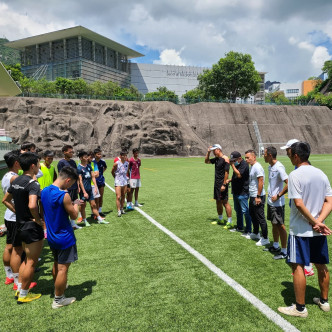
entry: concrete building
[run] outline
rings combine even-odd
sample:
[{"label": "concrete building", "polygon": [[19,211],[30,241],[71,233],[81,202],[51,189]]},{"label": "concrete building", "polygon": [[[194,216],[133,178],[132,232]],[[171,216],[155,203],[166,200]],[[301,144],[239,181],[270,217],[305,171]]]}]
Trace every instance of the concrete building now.
[{"label": "concrete building", "polygon": [[269,87],[268,92],[271,93],[278,91],[283,91],[286,98],[290,99],[288,100],[293,100],[302,95],[302,83],[274,83]]},{"label": "concrete building", "polygon": [[19,40],[7,43],[6,46],[20,50],[21,58],[22,71],[24,75],[38,79],[44,77],[48,80],[54,80],[58,77],[73,78],[81,78],[90,83],[99,80],[103,82],[112,81],[117,83],[123,87],[129,87],[131,82],[130,75],[130,59],[143,56],[144,55],[81,26],[48,33]]},{"label": "concrete building", "polygon": [[320,81],[318,80],[306,80],[302,82],[302,94],[305,96],[310,92],[314,90],[316,86]]}]

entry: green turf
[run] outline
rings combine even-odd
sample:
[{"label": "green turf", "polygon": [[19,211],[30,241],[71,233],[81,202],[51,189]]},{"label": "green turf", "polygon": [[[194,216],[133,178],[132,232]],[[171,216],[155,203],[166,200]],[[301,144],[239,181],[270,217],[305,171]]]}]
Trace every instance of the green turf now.
[{"label": "green turf", "polygon": [[[75,231],[78,244],[79,260],[71,266],[69,273],[69,286],[66,296],[77,296],[77,302],[69,307],[53,310],[51,306],[54,289],[51,275],[52,257],[46,244],[43,252],[41,270],[35,276],[38,282],[37,290],[44,294],[39,300],[19,307],[13,298],[13,292],[10,287],[0,283],[0,311],[2,315],[0,331],[24,331],[30,329],[38,331],[113,331],[117,330],[158,331],[211,331],[215,330],[232,331],[281,331],[279,328],[210,271],[201,263],[137,212],[130,212],[120,218],[116,217],[115,195],[106,187],[104,208],[110,225],[99,225],[91,221],[92,227]],[[211,199],[213,192],[214,166],[204,164],[204,158],[142,159],[142,186],[140,194],[140,202],[144,203],[143,210],[194,248],[274,310],[279,306],[289,305],[294,301],[291,271],[284,261],[274,261],[269,253],[256,246],[253,241],[245,239],[237,233],[232,233],[217,225],[211,225],[211,221],[216,220],[215,202]],[[308,278],[307,303],[309,314],[307,319],[285,318],[299,329],[309,331],[329,331],[331,326],[331,314],[322,312],[312,302],[312,297],[319,295],[317,280],[315,276]],[[332,181],[332,156],[312,156],[311,163],[322,169]],[[293,168],[287,157],[279,157],[289,173]],[[105,181],[114,185],[110,172],[111,160]],[[286,226],[289,224],[289,208],[286,206]],[[0,250],[4,245],[4,238],[0,238]],[[268,166],[260,160],[266,171]],[[332,244],[329,236],[330,256]],[[272,241],[271,227],[269,236]]]}]

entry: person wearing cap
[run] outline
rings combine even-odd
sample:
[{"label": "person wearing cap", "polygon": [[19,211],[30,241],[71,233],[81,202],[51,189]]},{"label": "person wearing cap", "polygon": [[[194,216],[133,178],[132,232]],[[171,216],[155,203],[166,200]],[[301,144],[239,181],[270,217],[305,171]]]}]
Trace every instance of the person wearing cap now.
[{"label": "person wearing cap", "polygon": [[[229,158],[222,153],[222,149],[219,144],[215,144],[209,147],[205,159],[206,164],[215,164],[215,171],[214,194],[214,199],[216,200],[216,204],[218,215],[220,222],[223,220],[223,205],[225,208],[227,217],[228,217],[226,226],[224,227],[227,229],[233,228],[232,221],[232,212],[230,204],[228,202],[228,186],[227,182],[229,173]],[[212,150],[215,157],[210,159],[210,154]]]},{"label": "person wearing cap", "polygon": [[[231,229],[231,231],[237,231],[242,232],[244,231],[243,235],[250,235],[251,231],[251,219],[249,211],[248,201],[249,197],[249,167],[247,162],[242,158],[241,154],[237,151],[233,151],[230,156],[230,164],[233,170],[233,174],[231,179],[226,181],[232,183],[232,191],[234,204],[234,208],[236,212],[237,220],[237,225],[235,229]],[[246,226],[243,231],[243,215],[245,216]]]},{"label": "person wearing cap", "polygon": [[[270,146],[264,150],[264,161],[269,164],[268,171],[269,174],[267,208],[267,219],[271,221],[272,225],[273,240],[274,240],[273,244],[269,249],[270,253],[275,253],[274,259],[285,259],[287,256],[287,233],[284,222],[285,218],[285,199],[284,195],[288,192],[288,176],[282,163],[276,159],[277,155],[277,148]],[[281,250],[279,244],[279,236],[281,243]]]},{"label": "person wearing cap", "polygon": [[292,149],[290,149],[292,145],[293,144],[297,142],[298,142],[300,141],[296,139],[292,139],[288,141],[285,146],[279,147],[281,148],[279,149],[286,150],[287,155],[289,158],[290,150]]},{"label": "person wearing cap", "polygon": [[[250,196],[249,201],[249,210],[251,218],[253,225],[253,233],[246,237],[246,238],[259,241],[255,244],[258,246],[265,246],[270,244],[268,237],[268,230],[264,212],[265,198],[266,200],[264,186],[265,174],[264,170],[260,163],[256,159],[256,154],[254,150],[249,150],[245,152],[245,159],[247,163],[251,166],[249,174],[249,192]],[[259,226],[261,227],[262,237],[260,236],[259,231]]]}]

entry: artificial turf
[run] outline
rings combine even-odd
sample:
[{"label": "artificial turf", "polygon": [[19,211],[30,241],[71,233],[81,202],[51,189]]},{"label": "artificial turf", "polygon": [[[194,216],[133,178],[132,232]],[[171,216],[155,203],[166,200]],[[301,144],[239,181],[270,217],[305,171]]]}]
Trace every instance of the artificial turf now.
[{"label": "artificial turf", "polygon": [[[54,289],[51,275],[52,257],[46,242],[44,248],[39,272],[34,276],[39,285],[32,291],[44,294],[40,299],[26,305],[17,305],[14,299],[14,293],[10,286],[0,284],[0,308],[1,316],[0,331],[24,331],[32,329],[36,331],[113,331],[117,330],[158,331],[281,331],[278,327],[209,270],[200,262],[136,211],[130,212],[120,218],[116,217],[115,194],[105,187],[104,208],[110,225],[99,225],[91,221],[92,227],[75,231],[78,245],[79,260],[69,269],[69,286],[65,296],[75,296],[78,301],[67,307],[55,310],[51,308]],[[142,182],[139,199],[145,205],[141,208],[156,220],[194,248],[275,311],[278,306],[290,305],[294,300],[291,271],[284,260],[274,261],[270,253],[264,251],[251,241],[211,223],[217,216],[213,195],[214,166],[204,164],[204,158],[168,158],[164,159],[143,159],[141,168]],[[307,319],[284,317],[301,331],[329,331],[331,327],[331,313],[323,313],[312,301],[312,297],[320,295],[316,276],[308,277],[306,299],[309,315]],[[322,169],[332,181],[331,155],[316,156],[310,158],[313,165]],[[280,157],[288,173],[293,169],[287,157]],[[113,181],[110,173],[111,161],[107,161],[109,166],[106,175],[106,182],[113,186]],[[289,224],[289,210],[286,198],[286,228]],[[267,166],[261,158],[260,163],[265,167],[267,178]],[[1,252],[5,242],[1,237],[0,246]],[[332,242],[329,236],[328,241],[331,255]],[[272,242],[271,228],[269,224],[269,237]],[[326,221],[331,225],[332,217]],[[232,218],[236,221],[234,210]]]}]

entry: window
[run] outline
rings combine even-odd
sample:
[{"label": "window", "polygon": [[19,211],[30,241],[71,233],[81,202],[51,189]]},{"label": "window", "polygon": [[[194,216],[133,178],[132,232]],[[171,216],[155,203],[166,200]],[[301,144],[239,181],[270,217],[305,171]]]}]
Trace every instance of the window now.
[{"label": "window", "polygon": [[299,93],[299,89],[287,89],[286,91],[287,95],[289,93]]}]

